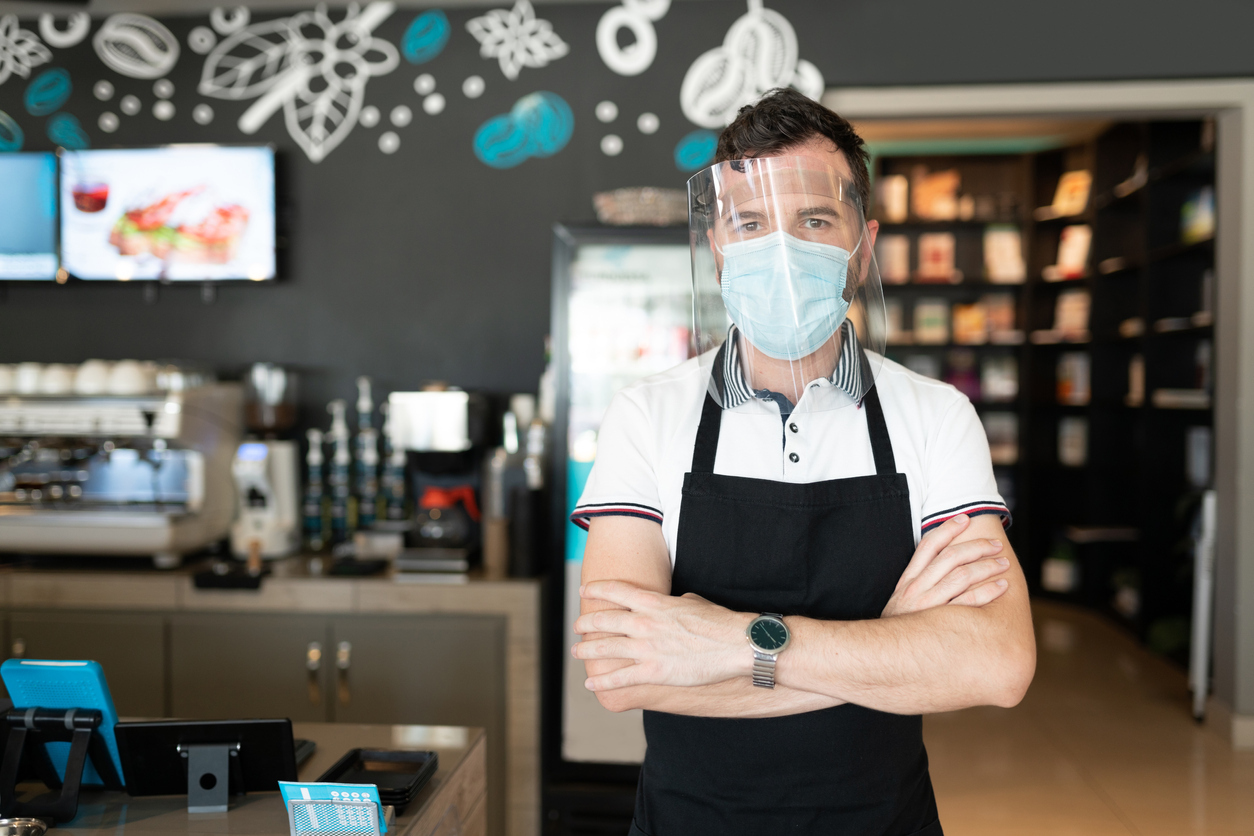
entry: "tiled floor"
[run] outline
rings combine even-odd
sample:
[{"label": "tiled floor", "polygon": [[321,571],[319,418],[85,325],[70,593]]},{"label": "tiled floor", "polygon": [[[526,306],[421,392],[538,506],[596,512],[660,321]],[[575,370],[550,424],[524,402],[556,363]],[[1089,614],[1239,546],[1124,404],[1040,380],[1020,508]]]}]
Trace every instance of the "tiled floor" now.
[{"label": "tiled floor", "polygon": [[1130,637],[1093,614],[1042,603],[1034,608],[1039,659],[1035,681],[1023,702],[1016,709],[977,709],[925,718],[925,733],[942,822],[947,836],[1127,836],[1162,836],[1254,834],[1254,752],[1235,752],[1215,732],[1195,724],[1190,715],[1184,674],[1142,650]]}]

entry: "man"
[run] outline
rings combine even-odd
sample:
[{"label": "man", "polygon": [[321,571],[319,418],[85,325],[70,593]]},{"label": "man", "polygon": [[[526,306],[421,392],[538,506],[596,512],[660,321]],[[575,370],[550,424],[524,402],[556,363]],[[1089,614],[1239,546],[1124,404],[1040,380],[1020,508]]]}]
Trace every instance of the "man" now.
[{"label": "man", "polygon": [[1014,706],[1023,696],[1035,670],[1035,649],[1024,577],[1002,532],[1010,516],[996,489],[985,435],[970,402],[950,386],[919,376],[883,358],[883,300],[872,255],[877,223],[863,219],[869,191],[864,145],[847,121],[794,91],[777,90],[741,112],[720,138],[716,164],[689,180],[698,358],[619,392],[604,418],[595,466],[573,518],[589,528],[574,656],[586,661],[588,687],[610,711],[644,708],[647,743],[632,833],[665,836],[685,834],[941,834],[921,733],[921,714],[981,705]]}]

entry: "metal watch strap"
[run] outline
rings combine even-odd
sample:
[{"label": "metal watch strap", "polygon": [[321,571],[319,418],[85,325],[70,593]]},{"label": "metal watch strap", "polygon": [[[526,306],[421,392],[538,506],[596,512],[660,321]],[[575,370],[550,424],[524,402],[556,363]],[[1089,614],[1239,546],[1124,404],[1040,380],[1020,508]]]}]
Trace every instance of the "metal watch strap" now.
[{"label": "metal watch strap", "polygon": [[[754,660],[752,680],[754,686],[771,689],[775,688],[775,668],[778,654],[767,654],[753,647]],[[783,615],[774,613],[763,613],[759,615],[777,618],[782,621]]]}]

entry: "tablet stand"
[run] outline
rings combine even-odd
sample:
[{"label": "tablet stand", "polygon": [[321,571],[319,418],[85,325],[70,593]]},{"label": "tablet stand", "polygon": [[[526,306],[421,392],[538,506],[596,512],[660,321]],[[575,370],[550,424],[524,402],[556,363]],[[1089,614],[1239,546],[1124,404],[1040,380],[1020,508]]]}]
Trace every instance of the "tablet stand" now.
[{"label": "tablet stand", "polygon": [[187,810],[190,814],[227,812],[231,767],[238,764],[239,742],[218,744],[178,744],[177,750],[188,762],[187,796],[188,800]]},{"label": "tablet stand", "polygon": [[[10,710],[2,716],[7,733],[3,759],[0,763],[0,814],[4,817],[30,817],[48,819],[61,823],[68,822],[76,816],[82,778],[88,756],[107,789],[120,790],[124,787],[99,729],[103,721],[102,711],[95,709],[56,709],[27,708]],[[56,800],[21,802],[17,800],[16,783],[23,778],[22,769],[24,762],[50,790],[61,790]],[[44,744],[69,741],[70,746],[63,782],[57,774]]]}]

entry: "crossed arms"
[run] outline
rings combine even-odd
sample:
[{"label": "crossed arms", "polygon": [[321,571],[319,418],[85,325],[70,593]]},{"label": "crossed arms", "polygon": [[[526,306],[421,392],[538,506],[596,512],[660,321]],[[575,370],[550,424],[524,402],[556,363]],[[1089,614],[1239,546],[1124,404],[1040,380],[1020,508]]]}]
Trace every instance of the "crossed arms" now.
[{"label": "crossed arms", "polygon": [[1025,580],[996,516],[956,517],[928,533],[919,544],[881,618],[863,621],[826,621],[786,615],[793,640],[778,659],[775,690],[756,688],[751,683],[752,656],[743,631],[757,613],[736,613],[693,595],[670,597],[671,566],[661,528],[656,523],[631,517],[593,518],[583,566],[582,613],[574,629],[584,639],[571,649],[574,656],[585,661],[589,687],[607,709],[618,711],[637,708],[708,717],[769,717],[805,712],[848,703],[899,714],[933,713],[980,705],[1014,706],[1023,697],[1035,671],[1035,647]]}]

